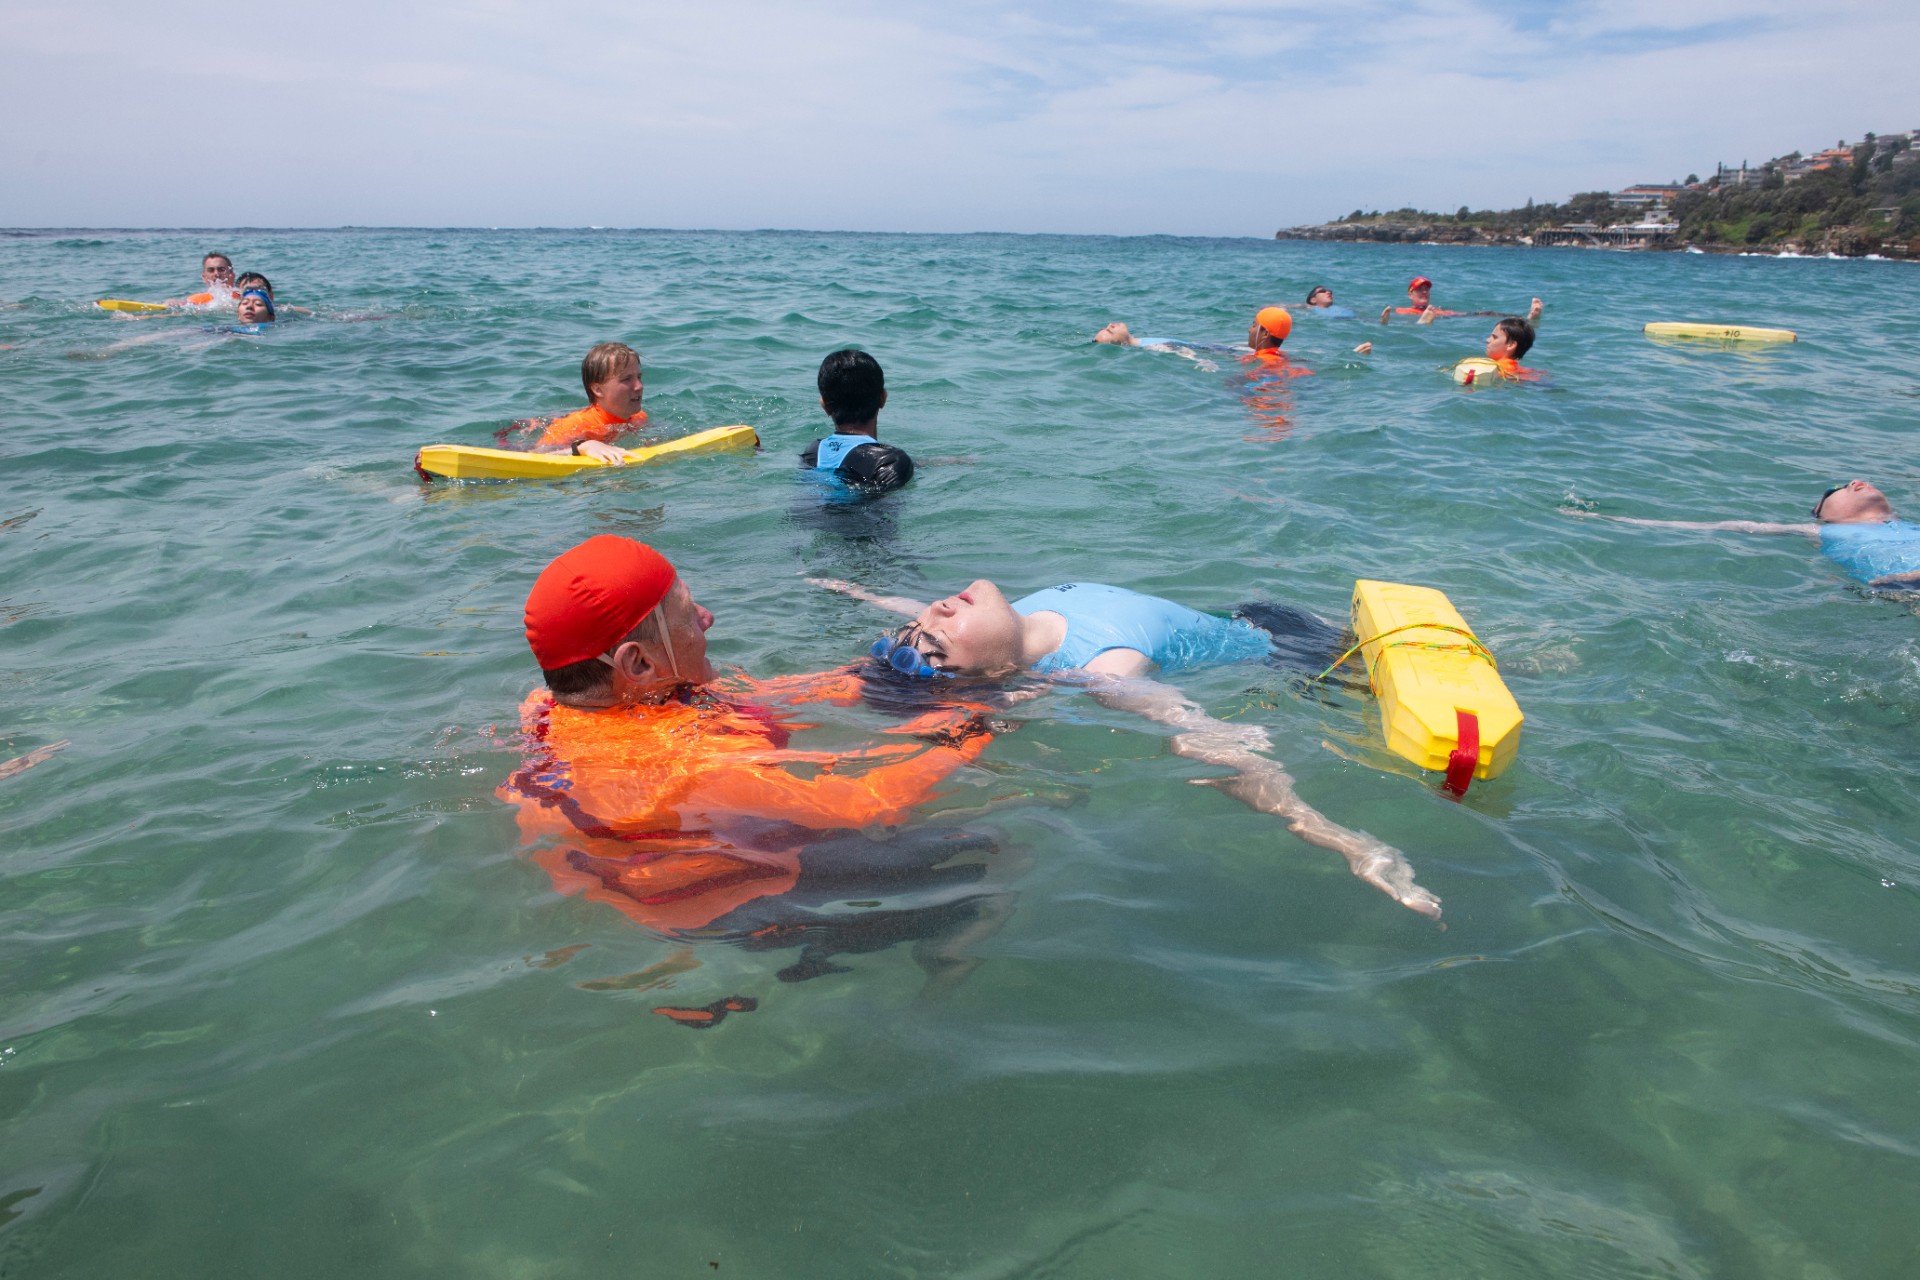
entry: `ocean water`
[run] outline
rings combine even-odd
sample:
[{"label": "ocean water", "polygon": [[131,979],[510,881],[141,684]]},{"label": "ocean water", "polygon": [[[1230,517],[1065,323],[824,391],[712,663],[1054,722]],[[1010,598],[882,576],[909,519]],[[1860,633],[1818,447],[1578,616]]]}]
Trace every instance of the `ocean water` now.
[{"label": "ocean water", "polygon": [[[1825,487],[1861,475],[1920,511],[1920,275],[1903,263],[1150,239],[599,232],[34,233],[0,238],[0,760],[66,743],[0,789],[0,1276],[1716,1277],[1854,1280],[1920,1270],[1920,752],[1920,621],[1913,604],[1849,582],[1805,540],[1645,528],[1598,517],[1796,521]],[[984,575],[1020,592],[1076,577],[1150,590],[1208,610],[1269,598],[1342,619],[1356,576],[1439,586],[1489,643],[1528,718],[1517,764],[1456,803],[1384,749],[1372,700],[1256,665],[1183,674],[1179,684],[1215,714],[1262,725],[1310,804],[1401,848],[1446,907],[1442,925],[1402,909],[1269,819],[1204,786],[1156,728],[1063,691],[1034,701],[908,833],[992,841],[975,922],[940,958],[886,922],[940,902],[849,898],[838,971],[782,982],[799,953],[655,936],[611,909],[554,893],[494,791],[516,764],[515,708],[535,677],[518,625],[526,588],[552,554],[603,531],[655,541],[717,615],[713,656],[759,675],[824,669],[857,654],[885,620],[803,581],[816,574],[928,599]],[[611,337],[643,350],[652,422],[666,432],[752,422],[765,451],[535,485],[423,486],[408,464],[423,443],[487,443],[516,419],[577,407],[580,353]],[[877,354],[892,393],[880,429],[922,463],[910,489],[850,512],[795,479],[793,454],[825,428],[811,380],[823,353],[850,342]],[[184,294],[214,246],[317,313],[257,339],[99,313],[90,299]],[[1321,282],[1361,320],[1300,320],[1286,350],[1314,375],[1254,388],[1235,360],[1088,346],[1100,324],[1231,344],[1256,310]],[[1370,324],[1416,272],[1457,309],[1547,307],[1532,386],[1460,389],[1438,371],[1481,348],[1489,319]],[[1738,350],[1643,340],[1653,318],[1792,326],[1799,344]],[[739,995],[759,1008],[693,1032],[649,1011]],[[858,738],[865,713],[826,713],[829,731]]]}]

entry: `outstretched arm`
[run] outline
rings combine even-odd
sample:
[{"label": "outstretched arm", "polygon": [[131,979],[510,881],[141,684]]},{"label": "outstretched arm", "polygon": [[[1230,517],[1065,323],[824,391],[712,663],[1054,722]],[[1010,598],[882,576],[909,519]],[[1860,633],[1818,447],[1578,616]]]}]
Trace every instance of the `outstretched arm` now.
[{"label": "outstretched arm", "polygon": [[888,596],[876,593],[852,583],[841,580],[809,577],[805,579],[808,583],[849,596],[908,617],[916,617],[927,608],[927,604],[902,597]]},{"label": "outstretched arm", "polygon": [[1406,907],[1437,919],[1442,900],[1414,882],[1414,870],[1398,850],[1367,834],[1337,825],[1299,798],[1289,775],[1277,762],[1254,753],[1271,745],[1265,731],[1257,726],[1228,724],[1213,718],[1177,690],[1149,679],[1107,679],[1094,683],[1091,691],[1103,704],[1140,715],[1178,730],[1172,741],[1174,752],[1187,758],[1235,770],[1231,777],[1195,780],[1200,784],[1216,787],[1257,811],[1277,815],[1299,838],[1342,855],[1354,874]]},{"label": "outstretched arm", "polygon": [[1778,524],[1749,521],[1698,522],[1651,519],[1606,515],[1581,511],[1574,513],[1585,517],[1652,527],[1689,529],[1699,531],[1723,531],[1758,534],[1801,534],[1818,537],[1820,527],[1816,524]]}]

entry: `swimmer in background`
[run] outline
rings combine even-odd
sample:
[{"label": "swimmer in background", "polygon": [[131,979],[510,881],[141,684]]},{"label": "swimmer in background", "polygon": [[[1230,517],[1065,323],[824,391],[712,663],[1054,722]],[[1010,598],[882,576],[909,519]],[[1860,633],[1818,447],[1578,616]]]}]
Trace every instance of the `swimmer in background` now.
[{"label": "swimmer in background", "polygon": [[1317,313],[1330,318],[1354,318],[1355,313],[1349,308],[1335,304],[1332,291],[1328,286],[1320,285],[1312,288],[1307,296],[1305,304],[1310,313]]},{"label": "swimmer in background", "polygon": [[1040,591],[1010,603],[996,585],[983,579],[933,605],[875,593],[841,580],[808,579],[815,584],[914,619],[874,644],[873,654],[907,675],[1001,677],[1025,672],[1078,677],[1099,701],[1177,730],[1171,741],[1175,754],[1235,771],[1227,778],[1201,780],[1256,810],[1279,817],[1302,840],[1342,854],[1354,874],[1414,911],[1438,919],[1441,900],[1414,882],[1414,871],[1399,851],[1369,835],[1337,825],[1299,798],[1283,766],[1255,752],[1272,748],[1267,734],[1255,725],[1229,725],[1210,716],[1178,690],[1149,677],[1156,671],[1282,657],[1311,665],[1338,653],[1340,632],[1330,624],[1284,605],[1247,605],[1231,620],[1203,614],[1163,599],[1101,584],[1073,583]]},{"label": "swimmer in background", "polygon": [[641,407],[644,389],[640,356],[630,345],[607,341],[591,348],[581,363],[581,377],[590,405],[550,422],[531,448],[535,452],[569,452],[613,465],[624,465],[627,452],[611,442],[646,421],[647,416]]},{"label": "swimmer in background", "polygon": [[182,298],[168,300],[165,305],[172,307],[193,307],[224,306],[234,301],[237,290],[234,271],[231,260],[226,254],[210,252],[203,256],[201,278],[205,290]]},{"label": "swimmer in background", "polygon": [[[542,571],[525,601],[524,631],[546,685],[526,697],[521,712],[526,759],[498,793],[515,806],[522,837],[561,894],[581,893],[670,938],[727,940],[750,949],[804,946],[801,963],[780,976],[787,982],[831,971],[825,953],[876,950],[891,941],[913,939],[932,986],[956,981],[971,964],[955,949],[998,923],[974,884],[985,872],[980,864],[942,865],[991,841],[958,833],[881,836],[878,827],[899,825],[954,772],[978,756],[992,736],[981,707],[950,701],[890,730],[886,745],[828,753],[790,748],[789,739],[808,728],[789,709],[797,704],[858,701],[861,683],[845,671],[758,681],[742,677],[715,680],[705,636],[713,621],[663,555],[633,539],[601,534],[564,552]],[[843,910],[846,899],[917,892],[922,902],[881,912],[879,938]],[[686,1026],[710,1025],[724,1009],[656,1009]],[[966,891],[936,902],[930,891],[957,886]]]},{"label": "swimmer in background", "polygon": [[1199,354],[1199,350],[1219,351],[1229,349],[1162,338],[1139,339],[1132,335],[1126,323],[1115,321],[1108,324],[1096,333],[1092,340],[1093,344],[1136,347],[1172,353],[1192,361],[1208,372],[1217,372],[1217,366]]},{"label": "swimmer in background", "polygon": [[[1382,310],[1380,324],[1387,324],[1394,314],[1415,315],[1417,324],[1431,324],[1436,317],[1470,315],[1499,315],[1499,312],[1459,312],[1437,309],[1431,303],[1432,280],[1423,276],[1417,276],[1407,285],[1408,305],[1396,309],[1390,306]],[[1527,319],[1530,323],[1538,321],[1543,311],[1543,301],[1536,296],[1531,301]]]},{"label": "swimmer in background", "polygon": [[1760,534],[1801,534],[1817,538],[1821,552],[1852,576],[1871,587],[1900,590],[1920,590],[1920,526],[1897,518],[1889,501],[1879,489],[1865,480],[1855,480],[1824,491],[1811,510],[1815,523],[1777,524],[1749,521],[1694,522],[1612,516],[1594,517],[1643,526]]},{"label": "swimmer in background", "polygon": [[888,399],[881,367],[869,353],[847,347],[825,357],[815,378],[821,406],[834,424],[834,434],[812,442],[799,456],[802,467],[833,476],[851,486],[874,493],[891,492],[913,479],[914,462],[903,450],[877,441],[877,418]]}]

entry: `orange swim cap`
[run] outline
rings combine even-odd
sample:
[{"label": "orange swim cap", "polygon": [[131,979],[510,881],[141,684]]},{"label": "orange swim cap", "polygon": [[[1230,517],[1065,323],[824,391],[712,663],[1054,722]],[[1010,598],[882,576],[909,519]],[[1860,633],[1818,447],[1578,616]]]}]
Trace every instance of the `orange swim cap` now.
[{"label": "orange swim cap", "polygon": [[1284,341],[1290,333],[1293,321],[1290,312],[1280,306],[1270,306],[1260,310],[1255,317],[1255,323],[1277,340]]},{"label": "orange swim cap", "polygon": [[603,654],[627,636],[669,593],[677,575],[668,561],[650,546],[615,535],[598,535],[560,555],[541,573],[527,599],[524,617],[527,640],[542,670],[553,670]]}]

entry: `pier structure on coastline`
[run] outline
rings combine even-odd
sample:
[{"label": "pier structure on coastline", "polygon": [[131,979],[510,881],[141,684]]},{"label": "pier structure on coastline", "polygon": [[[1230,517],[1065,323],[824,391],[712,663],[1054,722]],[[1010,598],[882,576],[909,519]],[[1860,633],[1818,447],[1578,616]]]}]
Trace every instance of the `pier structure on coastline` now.
[{"label": "pier structure on coastline", "polygon": [[1639,247],[1648,248],[1665,246],[1672,243],[1677,230],[1673,223],[1665,221],[1646,221],[1638,223],[1603,227],[1593,223],[1578,223],[1555,227],[1535,229],[1531,237],[1532,243],[1541,246],[1571,245],[1580,246]]}]

